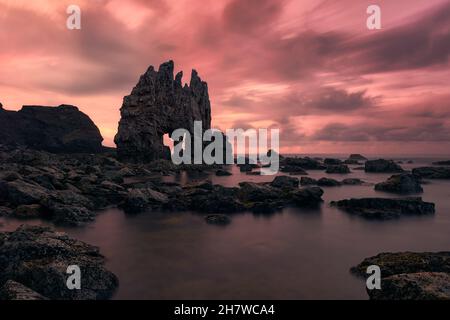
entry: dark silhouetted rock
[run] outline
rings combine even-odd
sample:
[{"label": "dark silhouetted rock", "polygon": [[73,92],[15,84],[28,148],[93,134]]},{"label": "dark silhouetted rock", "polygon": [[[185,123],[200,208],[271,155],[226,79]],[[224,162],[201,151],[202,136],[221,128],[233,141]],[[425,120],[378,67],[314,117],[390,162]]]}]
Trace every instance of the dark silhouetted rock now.
[{"label": "dark silhouetted rock", "polygon": [[194,121],[202,121],[203,130],[210,129],[211,121],[211,111],[207,84],[200,79],[196,71],[192,71],[190,85],[182,86],[182,72],[178,73],[174,79],[174,65],[172,60],[161,65],[156,72],[152,66],[141,76],[139,81],[130,94],[124,98],[121,110],[121,118],[118,132],[115,138],[119,159],[135,162],[147,162],[157,159],[170,158],[170,151],[163,143],[163,135],[167,133],[171,134],[175,129],[182,128],[188,130],[194,138]]},{"label": "dark silhouetted rock", "polygon": [[299,186],[299,179],[297,178],[285,176],[278,176],[274,178],[275,179],[271,182],[271,186],[273,187],[280,188],[285,188],[289,189],[296,188]]},{"label": "dark silhouetted rock", "polygon": [[300,167],[291,165],[283,165],[280,170],[281,172],[288,173],[292,175],[308,175],[308,174],[305,170]]},{"label": "dark silhouetted rock", "polygon": [[361,263],[356,266],[351,268],[351,272],[361,277],[367,277],[366,271],[369,266],[374,265],[378,265],[381,270],[381,290],[367,290],[370,299],[381,300],[431,300],[450,299],[450,252],[400,252],[396,253],[381,253],[375,256],[364,259]]},{"label": "dark silhouetted rock", "polygon": [[328,178],[322,177],[324,178],[320,178],[317,182],[317,185],[320,186],[326,186],[330,187],[339,186],[342,184],[340,182],[334,179]]},{"label": "dark silhouetted rock", "polygon": [[340,159],[330,158],[325,158],[323,162],[324,162],[324,164],[328,166],[333,165],[339,165],[343,163]]},{"label": "dark silhouetted rock", "polygon": [[102,143],[103,139],[99,130],[89,117],[83,113],[79,111],[77,107],[68,105],[61,105],[57,107],[31,106],[25,106],[19,111],[8,111],[0,108],[0,135],[2,138],[1,143],[5,145],[24,146],[34,149],[47,151],[57,153],[72,153],[79,152],[94,153],[103,151]]},{"label": "dark silhouetted rock", "polygon": [[304,188],[298,189],[291,191],[290,196],[294,204],[299,207],[304,207],[306,208],[319,206],[318,205],[323,202],[322,197],[323,193],[324,193],[322,189],[318,187],[306,187]]},{"label": "dark silhouetted rock", "polygon": [[326,166],[322,165],[318,160],[309,158],[309,157],[300,158],[294,157],[286,157],[282,159],[280,159],[280,165],[283,172],[288,172],[283,170],[283,168],[287,166],[294,167],[305,170],[325,170]]},{"label": "dark silhouetted rock", "polygon": [[251,172],[255,166],[251,164],[241,164],[243,165],[239,165],[240,172]]},{"label": "dark silhouetted rock", "polygon": [[217,170],[215,174],[217,175],[215,176],[231,176],[232,174],[232,173],[226,170],[220,169],[218,170]]},{"label": "dark silhouetted rock", "polygon": [[417,215],[429,215],[435,213],[435,206],[433,203],[425,202],[420,198],[401,198],[397,199],[383,198],[361,198],[359,199],[349,199],[331,202],[331,205],[334,206],[351,214],[357,215],[369,219],[389,219],[398,218],[402,216]]},{"label": "dark silhouetted rock", "polygon": [[0,300],[47,300],[47,298],[34,291],[27,287],[17,282],[10,280],[8,280],[3,286],[0,290]]},{"label": "dark silhouetted rock", "polygon": [[439,161],[431,163],[434,165],[443,166],[450,166],[450,160],[445,160],[447,161]]},{"label": "dark silhouetted rock", "polygon": [[[111,297],[118,285],[117,277],[112,273],[104,268],[104,258],[97,248],[83,242],[69,238],[66,234],[44,227],[22,226],[15,231],[0,233],[0,287],[4,287],[8,280],[12,280],[49,299],[76,300],[82,300],[107,299]],[[70,290],[66,285],[67,267],[71,265],[79,265],[82,276],[81,290]]]},{"label": "dark silhouetted rock", "polygon": [[382,276],[386,277],[398,274],[414,273],[421,272],[441,272],[450,273],[450,252],[395,252],[397,253],[386,252],[364,259],[361,263],[356,266],[351,268],[351,271],[357,275],[363,277],[367,276],[366,270],[371,265],[376,265],[380,266]]},{"label": "dark silhouetted rock", "polygon": [[404,173],[405,174],[400,174],[391,176],[387,181],[379,183],[375,185],[375,190],[394,193],[403,194],[419,193],[423,192],[423,188],[421,187],[420,180],[416,175]]},{"label": "dark silhouetted rock", "polygon": [[412,171],[413,174],[422,178],[431,179],[450,179],[450,167],[422,167],[418,168],[414,168]]},{"label": "dark silhouetted rock", "polygon": [[348,159],[346,160],[342,163],[349,165],[362,165],[362,163],[357,160],[353,159]]},{"label": "dark silhouetted rock", "polygon": [[309,185],[315,185],[317,184],[317,180],[309,177],[301,177],[300,183],[302,186]]},{"label": "dark silhouetted rock", "polygon": [[348,166],[344,164],[339,164],[341,165],[329,165],[326,170],[326,173],[333,174],[346,174],[350,173],[350,170]]},{"label": "dark silhouetted rock", "polygon": [[434,273],[425,272],[421,273],[400,274],[387,277],[382,279],[382,290],[367,290],[368,293],[371,300],[446,300],[446,301],[450,300],[450,274],[446,273]]},{"label": "dark silhouetted rock", "polygon": [[344,185],[361,185],[366,183],[360,179],[356,178],[348,178],[341,181],[343,182],[340,182]]},{"label": "dark silhouetted rock", "polygon": [[396,173],[405,171],[398,165],[398,164],[391,160],[377,159],[379,160],[369,160],[365,162],[365,170],[366,172],[375,173]]},{"label": "dark silhouetted rock", "polygon": [[360,154],[351,154],[348,159],[351,160],[364,161],[368,160],[367,158]]},{"label": "dark silhouetted rock", "polygon": [[204,217],[206,222],[209,224],[222,225],[226,225],[230,223],[231,223],[231,219],[228,215],[220,214],[211,214]]}]

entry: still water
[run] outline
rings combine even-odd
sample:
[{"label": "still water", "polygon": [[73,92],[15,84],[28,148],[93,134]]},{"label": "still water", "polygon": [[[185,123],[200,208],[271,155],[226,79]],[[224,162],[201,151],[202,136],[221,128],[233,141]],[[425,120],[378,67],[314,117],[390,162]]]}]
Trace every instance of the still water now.
[{"label": "still water", "polygon": [[[373,186],[358,186],[324,187],[324,203],[319,210],[307,210],[288,208],[274,215],[264,216],[248,213],[232,215],[232,224],[224,227],[205,224],[202,214],[189,213],[152,212],[132,216],[126,215],[118,209],[109,209],[100,213],[96,221],[85,228],[60,228],[76,238],[98,246],[107,259],[107,267],[119,277],[120,285],[114,299],[367,299],[364,280],[356,278],[349,273],[349,268],[369,256],[385,251],[439,251],[450,250],[450,181],[434,180],[424,186],[423,199],[436,204],[436,216],[416,218],[411,217],[390,221],[369,221],[349,215],[329,206],[330,201],[353,197],[393,196],[374,191]],[[354,170],[350,175],[328,175],[321,171],[308,171],[311,178],[327,176],[338,180],[353,177],[372,183],[384,181],[390,174],[367,174],[363,171]],[[213,182],[232,187],[241,181],[271,181],[273,177],[252,176],[241,174],[237,168],[232,167],[233,175],[228,177],[209,177]],[[21,222],[14,220],[1,220],[3,230],[14,230]],[[430,164],[431,160],[422,159],[402,166],[406,169]],[[177,181],[193,180],[192,177],[180,176],[166,178]]]}]

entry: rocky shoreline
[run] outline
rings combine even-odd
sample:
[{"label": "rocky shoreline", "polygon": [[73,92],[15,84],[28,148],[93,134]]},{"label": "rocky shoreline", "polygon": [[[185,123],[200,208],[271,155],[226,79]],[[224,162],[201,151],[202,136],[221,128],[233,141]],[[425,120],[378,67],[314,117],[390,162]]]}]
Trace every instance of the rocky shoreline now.
[{"label": "rocky shoreline", "polygon": [[[132,214],[155,211],[194,211],[205,215],[205,223],[224,226],[231,222],[231,214],[239,212],[252,212],[256,214],[271,214],[289,206],[301,208],[314,208],[321,205],[324,191],[320,186],[327,187],[346,185],[369,185],[358,179],[346,179],[339,181],[330,178],[314,179],[304,176],[300,179],[289,174],[277,176],[270,182],[257,183],[242,181],[235,187],[225,187],[206,180],[184,184],[163,181],[162,177],[183,172],[201,172],[207,175],[232,175],[227,166],[175,166],[170,161],[158,160],[145,164],[119,162],[112,150],[96,154],[56,154],[19,147],[0,146],[0,215],[25,221],[29,219],[44,219],[56,225],[80,227],[94,220],[98,211],[111,206],[123,208],[124,212]],[[54,292],[49,292],[28,278],[29,274],[49,269],[38,264],[29,263],[33,257],[13,258],[8,248],[27,248],[36,242],[42,255],[35,258],[50,264],[60,264],[71,257],[94,264],[95,268],[102,268],[103,260],[97,249],[61,235],[50,229],[24,226],[11,233],[1,233],[0,256],[4,262],[0,267],[3,275],[0,284],[2,289],[0,296],[7,299],[102,299],[110,297],[119,283],[114,275],[102,269],[108,276],[98,291],[93,284],[91,291],[72,296],[60,287]],[[434,204],[423,201],[419,198],[362,198],[335,201],[330,204],[344,211],[369,219],[390,219],[408,215],[432,215],[435,211]],[[422,192],[420,185],[423,181],[420,176],[408,173],[401,173],[375,185],[375,190],[403,194]],[[288,166],[290,172],[303,171],[306,176],[309,170],[320,170],[325,172],[330,165],[316,159],[283,157],[280,161],[281,168]],[[416,275],[406,281],[418,283],[429,276],[435,279],[445,279],[445,275]],[[394,286],[405,278],[396,277],[387,279]],[[32,269],[15,273],[21,264],[27,264]],[[61,277],[64,270],[60,269],[53,277]],[[55,244],[57,254],[49,254]],[[250,172],[259,168],[253,164]],[[402,293],[396,289],[395,297]],[[81,252],[76,251],[81,247],[86,248]],[[63,250],[58,246],[69,246]]]},{"label": "rocky shoreline", "polygon": [[[211,109],[207,85],[193,69],[189,85],[182,86],[182,72],[174,75],[174,62],[168,61],[160,66],[157,72],[152,66],[143,74],[129,95],[123,100],[119,130],[115,138],[118,149],[105,148],[101,144],[103,139],[94,123],[75,106],[65,105],[54,107],[25,106],[18,112],[6,111],[0,103],[0,132],[4,138],[0,147],[0,216],[21,220],[38,219],[49,221],[56,226],[82,227],[93,221],[100,210],[110,207],[120,207],[125,213],[132,214],[156,211],[193,211],[204,215],[205,223],[224,226],[232,221],[231,214],[239,212],[251,212],[255,214],[271,214],[288,207],[305,208],[320,208],[326,188],[346,185],[359,186],[372,185],[356,178],[345,178],[340,181],[326,176],[316,180],[307,176],[312,170],[335,176],[349,175],[355,170],[363,170],[369,174],[393,173],[389,179],[374,186],[376,191],[400,194],[422,193],[424,179],[450,179],[448,161],[433,163],[434,166],[417,168],[408,173],[395,161],[382,159],[370,160],[359,154],[351,154],[348,159],[297,157],[279,157],[281,175],[268,182],[241,181],[236,187],[225,187],[205,179],[184,184],[164,181],[163,177],[183,173],[201,173],[206,175],[227,176],[232,174],[225,165],[175,165],[169,160],[170,150],[163,143],[163,135],[183,126],[193,134],[193,121],[202,121],[204,130],[211,128]],[[23,226],[12,232],[0,232],[0,299],[109,299],[118,285],[118,278],[104,267],[104,259],[97,248],[49,228]],[[392,198],[376,197],[332,201],[331,206],[363,218],[387,220],[407,215],[434,215],[436,206],[419,198]],[[392,288],[391,293],[373,298],[442,298],[440,294],[429,294],[430,290],[441,283],[446,287],[449,282],[447,269],[415,268],[406,275],[393,274],[385,279]],[[87,280],[82,290],[70,291],[65,285],[66,267],[73,264],[79,264]],[[239,170],[249,175],[260,175],[260,165],[247,162],[238,166]],[[384,265],[399,261],[395,255],[388,255],[374,260]],[[412,283],[424,290],[413,294],[403,289]],[[429,254],[426,259],[441,259]],[[449,266],[446,257],[442,265]]]}]

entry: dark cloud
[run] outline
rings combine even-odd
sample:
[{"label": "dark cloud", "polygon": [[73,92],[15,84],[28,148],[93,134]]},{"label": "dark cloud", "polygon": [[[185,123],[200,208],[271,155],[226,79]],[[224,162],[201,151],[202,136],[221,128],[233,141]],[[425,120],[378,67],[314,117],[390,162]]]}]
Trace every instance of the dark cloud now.
[{"label": "dark cloud", "polygon": [[364,72],[384,72],[402,70],[415,69],[439,65],[447,65],[450,52],[450,2],[447,2],[424,13],[418,18],[408,23],[371,35],[349,42],[345,47],[345,51],[355,59],[360,62]]},{"label": "dark cloud", "polygon": [[332,123],[317,131],[317,132],[309,138],[313,140],[332,141],[419,141],[450,141],[450,127],[442,121],[432,120],[434,121],[418,123],[415,125],[401,125],[377,123],[358,123],[352,124]]},{"label": "dark cloud", "polygon": [[255,32],[259,32],[270,27],[271,23],[278,19],[283,9],[284,1],[280,0],[232,0],[224,7],[223,16],[224,26],[229,30],[241,34],[251,34]]}]

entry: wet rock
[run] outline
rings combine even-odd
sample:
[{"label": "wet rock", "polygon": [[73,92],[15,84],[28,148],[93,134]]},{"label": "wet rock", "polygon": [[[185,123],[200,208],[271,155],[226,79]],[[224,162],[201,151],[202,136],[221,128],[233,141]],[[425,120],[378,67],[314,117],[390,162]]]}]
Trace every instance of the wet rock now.
[{"label": "wet rock", "polygon": [[328,178],[322,177],[324,178],[320,178],[317,182],[317,185],[320,186],[324,186],[331,187],[340,186],[341,184],[340,182],[334,179]]},{"label": "wet rock", "polygon": [[439,161],[431,163],[434,165],[441,166],[450,166],[450,160],[445,160],[447,161]]},{"label": "wet rock", "polygon": [[355,159],[348,159],[346,160],[342,163],[349,165],[361,165],[363,164],[359,161]]},{"label": "wet rock", "polygon": [[4,206],[0,206],[0,217],[5,216],[9,216],[13,214],[13,210],[10,208]]},{"label": "wet rock", "polygon": [[17,207],[14,211],[14,217],[21,219],[28,219],[39,218],[41,215],[42,206],[38,204],[33,204],[31,205],[21,205]]},{"label": "wet rock", "polygon": [[301,167],[289,165],[285,165],[281,167],[280,171],[286,173],[288,173],[292,175],[308,175],[308,173],[303,169]]},{"label": "wet rock", "polygon": [[302,186],[311,185],[317,185],[317,180],[314,179],[309,177],[301,177],[300,183]]},{"label": "wet rock", "polygon": [[450,299],[450,252],[399,252],[397,253],[381,253],[375,256],[364,259],[361,263],[356,266],[351,268],[352,273],[362,277],[367,277],[366,270],[371,265],[378,265],[381,270],[381,290],[367,290],[370,298],[377,300],[431,300]]},{"label": "wet rock", "polygon": [[220,214],[211,214],[204,217],[206,222],[209,224],[220,225],[227,225],[231,223],[231,219],[228,215]]},{"label": "wet rock", "polygon": [[370,160],[366,161],[365,166],[365,170],[366,172],[375,173],[396,173],[405,171],[398,165],[398,164],[391,160],[377,159],[379,160]]},{"label": "wet rock", "polygon": [[341,165],[329,165],[326,170],[326,173],[331,174],[346,174],[350,173],[350,170],[348,166],[344,164],[339,164]]},{"label": "wet rock", "polygon": [[433,273],[426,272],[422,273],[399,274],[382,279],[382,290],[367,290],[371,300],[450,300],[450,274],[446,273]]},{"label": "wet rock", "polygon": [[169,199],[167,195],[149,188],[141,189],[133,189],[129,190],[125,201],[123,205],[125,212],[130,213],[138,213],[153,209],[161,209],[164,205],[168,203]]},{"label": "wet rock", "polygon": [[[77,240],[69,238],[66,234],[44,227],[22,226],[15,231],[0,233],[0,286],[4,287],[8,280],[13,280],[41,295],[50,299],[79,300],[107,299],[111,297],[118,285],[117,276],[104,268],[104,258],[99,252],[98,248]],[[81,290],[69,290],[66,285],[67,275],[66,270],[69,265],[79,265],[82,275],[82,283]]]},{"label": "wet rock", "polygon": [[77,107],[68,105],[61,105],[57,107],[35,106],[25,106],[19,111],[9,111],[2,109],[0,111],[0,135],[2,138],[2,144],[15,146],[17,145],[26,146],[33,149],[67,153],[78,152],[101,152],[103,149],[101,144],[103,139],[100,134],[99,130],[88,116],[79,111]]},{"label": "wet rock", "polygon": [[395,193],[401,194],[422,193],[423,191],[418,176],[412,174],[408,174],[404,174],[394,175],[390,177],[387,181],[379,183],[375,185],[375,190],[380,191]]},{"label": "wet rock", "polygon": [[170,151],[163,143],[163,135],[167,133],[171,134],[175,129],[182,128],[188,130],[194,138],[194,121],[202,121],[203,130],[210,129],[211,121],[211,111],[207,84],[200,79],[196,71],[192,71],[191,79],[189,85],[182,86],[182,72],[178,73],[174,79],[174,65],[172,60],[162,64],[156,72],[152,66],[140,77],[139,81],[130,94],[124,98],[122,107],[118,133],[115,138],[119,159],[134,162],[147,162],[157,159],[170,159]]},{"label": "wet rock", "polygon": [[241,164],[243,165],[239,165],[240,172],[251,172],[253,170],[254,166],[255,165],[249,164]]},{"label": "wet rock", "polygon": [[8,280],[3,286],[0,290],[0,300],[48,300],[47,298],[34,291],[27,287],[17,282],[10,280]]},{"label": "wet rock", "polygon": [[185,190],[180,197],[176,198],[179,203],[179,209],[181,210],[186,209],[209,213],[234,213],[243,211],[247,209],[238,196],[239,188],[229,188],[218,185],[214,185],[211,190],[198,188],[190,188]]},{"label": "wet rock", "polygon": [[341,165],[343,163],[342,160],[333,158],[325,158],[323,162],[324,162],[325,165],[330,166],[337,165]]},{"label": "wet rock", "polygon": [[217,175],[215,176],[228,176],[232,175],[232,173],[226,170],[218,169],[220,170],[217,170],[215,174]]},{"label": "wet rock", "polygon": [[296,157],[286,157],[282,159],[280,159],[280,164],[281,168],[288,166],[295,167],[305,170],[325,170],[326,166],[322,165],[318,160],[309,158],[309,157],[300,158]]},{"label": "wet rock", "polygon": [[448,167],[421,167],[419,168],[414,168],[412,171],[413,174],[419,177],[429,179],[450,179],[450,168]]},{"label": "wet rock", "polygon": [[296,206],[301,207],[315,207],[319,205],[319,204],[323,202],[322,197],[323,193],[324,193],[322,189],[318,187],[307,187],[298,189],[291,192],[290,195],[292,201]]},{"label": "wet rock", "polygon": [[358,199],[349,199],[331,202],[331,205],[336,207],[349,213],[369,219],[389,219],[398,218],[402,216],[415,215],[430,215],[435,213],[435,206],[433,203],[425,202],[420,198],[401,198],[397,199],[383,198],[362,198]]},{"label": "wet rock", "polygon": [[364,161],[368,160],[367,158],[360,154],[351,154],[348,159],[351,160]]},{"label": "wet rock", "polygon": [[280,195],[279,190],[268,185],[249,182],[243,182],[239,183],[239,187],[240,185],[239,192],[239,197],[245,201],[256,202],[260,201],[264,201],[267,199],[279,199]]},{"label": "wet rock", "polygon": [[56,191],[49,194],[41,201],[42,210],[42,215],[44,218],[52,220],[55,224],[67,226],[82,226],[94,220],[96,215],[93,210],[95,206],[87,197],[70,190],[65,190],[63,191]]},{"label": "wet rock", "polygon": [[360,179],[356,178],[349,178],[342,180],[341,184],[342,183],[344,185],[362,185],[366,183]]},{"label": "wet rock", "polygon": [[289,189],[296,188],[299,186],[299,179],[297,178],[285,176],[278,176],[274,178],[270,185],[273,187],[278,188],[285,188]]},{"label": "wet rock", "polygon": [[364,259],[361,263],[356,266],[351,268],[352,273],[363,277],[367,277],[366,270],[371,265],[376,265],[380,266],[382,276],[386,277],[398,274],[414,273],[421,272],[441,272],[450,273],[450,252],[394,252],[396,253],[386,252]]},{"label": "wet rock", "polygon": [[11,203],[15,205],[28,204],[35,204],[40,202],[40,200],[46,196],[48,191],[38,185],[29,183],[21,180],[17,180],[9,182],[0,181],[0,199]]}]

